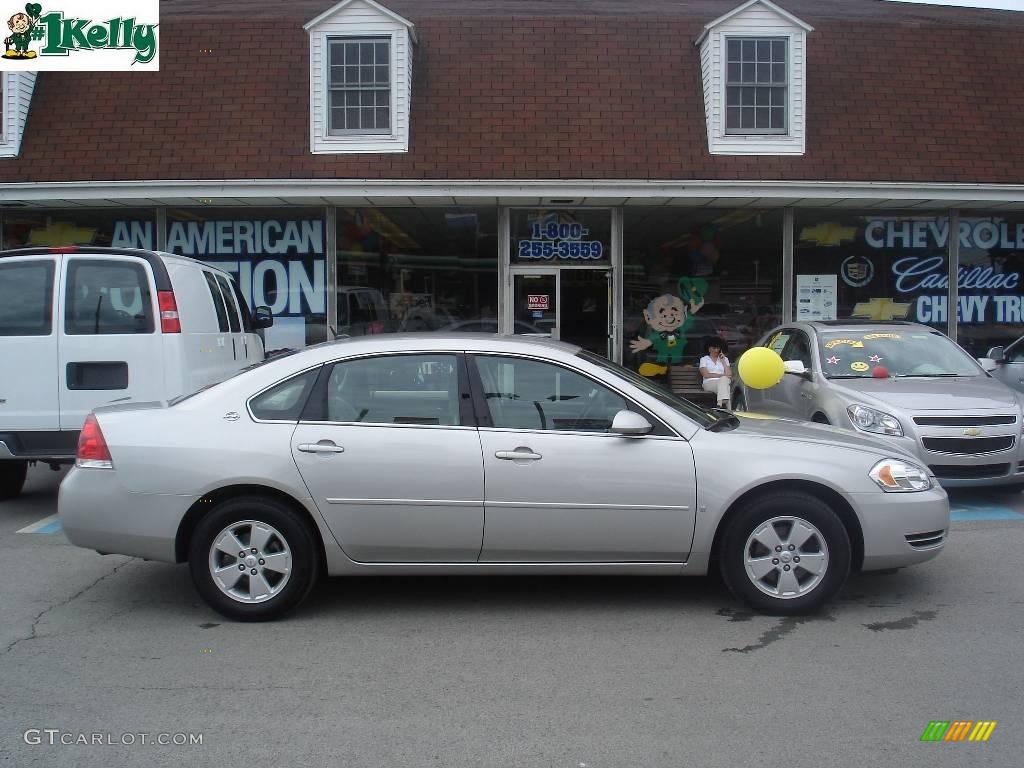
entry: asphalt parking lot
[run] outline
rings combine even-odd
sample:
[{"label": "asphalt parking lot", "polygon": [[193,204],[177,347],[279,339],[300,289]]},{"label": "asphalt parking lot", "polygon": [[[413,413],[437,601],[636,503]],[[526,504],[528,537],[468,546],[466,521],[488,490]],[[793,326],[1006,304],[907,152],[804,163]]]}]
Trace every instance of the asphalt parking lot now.
[{"label": "asphalt parking lot", "polygon": [[[617,577],[365,578],[329,581],[297,612],[281,623],[231,624],[199,602],[185,568],[93,553],[69,546],[53,519],[59,474],[37,467],[21,500],[0,504],[0,766],[268,765],[393,766],[673,766],[1019,765],[1024,741],[1024,640],[1024,497],[956,493],[951,541],[939,559],[891,575],[856,575],[826,612],[810,618],[774,618],[750,614],[715,578]],[[920,742],[930,721],[997,721],[987,742]]]}]

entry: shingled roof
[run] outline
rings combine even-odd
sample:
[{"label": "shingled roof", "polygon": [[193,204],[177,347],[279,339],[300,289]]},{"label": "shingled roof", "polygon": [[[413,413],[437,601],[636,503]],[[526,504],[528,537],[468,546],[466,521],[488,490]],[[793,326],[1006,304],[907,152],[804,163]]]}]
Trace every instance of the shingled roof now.
[{"label": "shingled roof", "polygon": [[309,40],[302,26],[336,3],[314,0],[237,2],[162,1],[160,72],[40,73],[19,158],[0,159],[0,182],[220,179],[620,179],[791,180],[1024,183],[1021,118],[1024,113],[1024,14],[860,0],[782,0],[777,4],[815,27],[808,40],[807,154],[797,157],[730,157],[708,153],[699,56],[694,44],[706,24],[740,4],[740,0],[382,0],[382,4],[414,23],[419,42],[414,54],[410,144],[408,154],[312,155],[309,150]]}]

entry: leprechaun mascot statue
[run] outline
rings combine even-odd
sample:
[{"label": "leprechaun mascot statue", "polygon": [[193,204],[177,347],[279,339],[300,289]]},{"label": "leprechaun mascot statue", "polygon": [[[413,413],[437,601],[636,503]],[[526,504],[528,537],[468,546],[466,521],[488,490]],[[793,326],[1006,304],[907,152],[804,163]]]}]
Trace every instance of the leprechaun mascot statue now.
[{"label": "leprechaun mascot statue", "polygon": [[32,37],[32,30],[38,22],[42,11],[41,5],[36,3],[30,3],[25,5],[25,13],[17,13],[11,16],[7,23],[11,31],[11,35],[4,39],[4,43],[7,48],[3,58],[35,58],[37,54],[33,51],[29,51],[28,47]]}]

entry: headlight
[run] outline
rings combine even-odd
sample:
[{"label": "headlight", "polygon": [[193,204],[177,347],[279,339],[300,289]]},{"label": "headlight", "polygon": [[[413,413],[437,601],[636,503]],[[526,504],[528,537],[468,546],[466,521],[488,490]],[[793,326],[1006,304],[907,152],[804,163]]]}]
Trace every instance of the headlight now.
[{"label": "headlight", "polygon": [[855,403],[847,408],[848,414],[854,426],[859,430],[872,433],[896,436],[903,436],[903,431],[899,421],[891,415]]},{"label": "headlight", "polygon": [[884,459],[876,464],[869,473],[872,480],[886,492],[907,492],[924,491],[932,488],[932,482],[926,470],[912,463],[898,459]]}]

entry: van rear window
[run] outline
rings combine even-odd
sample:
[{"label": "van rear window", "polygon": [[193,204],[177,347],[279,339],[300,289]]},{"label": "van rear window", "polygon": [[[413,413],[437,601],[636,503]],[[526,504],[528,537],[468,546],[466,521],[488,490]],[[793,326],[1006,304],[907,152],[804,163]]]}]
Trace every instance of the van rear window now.
[{"label": "van rear window", "polygon": [[68,282],[66,293],[65,332],[71,335],[133,334],[149,334],[154,332],[153,299],[146,270],[142,264],[129,261],[77,258],[68,262]]},{"label": "van rear window", "polygon": [[49,336],[52,331],[54,264],[53,260],[12,261],[0,263],[0,336]]}]

